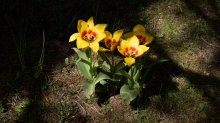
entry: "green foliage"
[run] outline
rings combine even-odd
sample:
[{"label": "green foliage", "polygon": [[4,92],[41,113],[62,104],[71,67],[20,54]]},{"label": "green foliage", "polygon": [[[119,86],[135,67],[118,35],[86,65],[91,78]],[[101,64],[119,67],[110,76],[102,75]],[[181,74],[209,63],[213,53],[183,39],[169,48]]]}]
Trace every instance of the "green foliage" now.
[{"label": "green foliage", "polygon": [[15,106],[15,111],[19,112],[23,112],[25,107],[26,107],[31,103],[28,101],[23,101],[23,103],[18,106]]}]

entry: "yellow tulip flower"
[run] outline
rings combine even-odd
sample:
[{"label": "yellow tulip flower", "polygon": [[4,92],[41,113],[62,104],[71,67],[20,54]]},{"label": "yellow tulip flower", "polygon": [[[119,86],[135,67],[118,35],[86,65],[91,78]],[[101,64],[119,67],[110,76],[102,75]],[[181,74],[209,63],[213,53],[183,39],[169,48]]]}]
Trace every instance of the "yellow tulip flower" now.
[{"label": "yellow tulip flower", "polygon": [[114,51],[117,46],[118,43],[121,36],[123,32],[123,30],[118,30],[115,32],[114,33],[112,38],[112,34],[108,31],[103,32],[107,35],[106,36],[105,39],[104,39],[106,47],[107,47],[107,49],[103,47],[100,46],[99,49],[99,51]]},{"label": "yellow tulip flower", "polygon": [[133,28],[133,32],[130,32],[123,35],[125,38],[129,38],[133,36],[134,35],[136,35],[139,40],[139,44],[142,45],[146,45],[152,42],[153,40],[153,36],[151,34],[147,33],[145,33],[145,29],[142,25],[138,24]]},{"label": "yellow tulip flower", "polygon": [[98,24],[94,26],[93,16],[92,18],[91,16],[87,22],[80,20],[78,22],[77,30],[78,28],[78,33],[76,33],[72,34],[69,40],[69,42],[75,41],[77,38],[76,44],[78,49],[85,48],[89,46],[96,54],[99,48],[99,42],[106,37],[106,34],[104,33],[105,27],[106,29],[107,24]]},{"label": "yellow tulip flower", "polygon": [[140,56],[150,48],[148,47],[147,47],[144,45],[139,45],[139,41],[137,37],[135,36],[131,36],[133,37],[129,38],[126,40],[121,41],[120,46],[117,47],[118,51],[127,58],[124,58],[125,61],[129,67],[134,63],[135,63],[135,58]]}]

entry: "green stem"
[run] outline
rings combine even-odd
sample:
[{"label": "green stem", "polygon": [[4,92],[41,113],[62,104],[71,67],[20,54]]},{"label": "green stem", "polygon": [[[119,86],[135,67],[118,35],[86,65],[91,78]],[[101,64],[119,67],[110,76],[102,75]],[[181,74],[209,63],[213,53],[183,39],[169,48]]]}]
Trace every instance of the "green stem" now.
[{"label": "green stem", "polygon": [[[111,67],[112,79],[114,79],[114,66],[115,68],[114,63],[114,54],[112,50],[112,63]],[[111,84],[112,91],[113,96],[115,93],[115,89],[114,82],[112,80],[112,86]]]}]

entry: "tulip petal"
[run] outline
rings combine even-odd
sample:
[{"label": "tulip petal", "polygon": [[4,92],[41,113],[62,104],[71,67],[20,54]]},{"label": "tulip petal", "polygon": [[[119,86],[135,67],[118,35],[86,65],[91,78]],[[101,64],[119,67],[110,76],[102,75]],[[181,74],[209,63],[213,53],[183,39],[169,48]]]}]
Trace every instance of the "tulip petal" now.
[{"label": "tulip petal", "polygon": [[92,43],[97,43],[104,39],[106,37],[105,33],[98,33],[97,35],[97,39]]},{"label": "tulip petal", "polygon": [[135,59],[130,57],[126,58],[124,58],[124,60],[127,64],[129,68],[134,62],[135,64]]},{"label": "tulip petal", "polygon": [[136,36],[132,36],[132,37],[128,39],[129,46],[136,47],[140,46],[139,45],[139,41],[137,37]]},{"label": "tulip petal", "polygon": [[80,33],[75,33],[71,35],[69,41],[70,42],[74,41],[79,37]]},{"label": "tulip petal", "polygon": [[143,53],[147,51],[150,47],[146,47],[145,45],[139,45],[138,49],[137,47],[137,52],[135,56],[135,57],[139,57],[139,56],[143,55]]},{"label": "tulip petal", "polygon": [[[84,20],[79,20],[78,22],[77,29],[79,33],[81,30],[82,25],[81,24],[83,21]],[[85,22],[86,21],[84,21],[84,22]]]},{"label": "tulip petal", "polygon": [[134,34],[133,32],[129,32],[123,35],[123,37],[127,39],[128,38],[132,37]]},{"label": "tulip petal", "polygon": [[114,39],[118,42],[124,30],[116,30],[118,31],[114,32],[113,36],[113,40]]},{"label": "tulip petal", "polygon": [[79,37],[76,42],[77,46],[78,49],[85,48],[89,46],[89,43],[85,41],[80,37]]},{"label": "tulip petal", "polygon": [[105,39],[105,43],[106,47],[109,47],[109,45],[107,44],[111,43],[106,41],[108,40],[112,40],[112,34],[108,31],[104,31],[104,32],[106,35]]},{"label": "tulip petal", "polygon": [[99,51],[110,51],[110,50],[103,47],[99,46]]},{"label": "tulip petal", "polygon": [[118,42],[117,43],[113,43],[110,48],[110,51],[114,51],[117,46]]},{"label": "tulip petal", "polygon": [[121,46],[117,46],[118,51],[123,55],[125,54],[123,52],[125,51],[121,49]]},{"label": "tulip petal", "polygon": [[143,36],[146,38],[146,42],[142,45],[146,45],[152,42],[154,38],[153,37],[151,34],[147,33]]},{"label": "tulip petal", "polygon": [[145,33],[145,29],[142,25],[138,24],[133,28],[133,32],[144,33]]},{"label": "tulip petal", "polygon": [[82,21],[81,24],[81,28],[80,33],[81,33],[88,30],[88,26],[86,22],[84,21]]},{"label": "tulip petal", "polygon": [[89,24],[89,28],[93,28],[94,26],[94,22],[93,17],[90,17],[88,21],[87,22],[88,26]]},{"label": "tulip petal", "polygon": [[[123,51],[121,52],[125,51],[126,48],[129,47],[129,43],[125,40],[123,40],[124,41],[121,41],[120,45],[120,49]],[[124,55],[123,52],[122,54]]]},{"label": "tulip petal", "polygon": [[100,33],[104,32],[105,28],[106,28],[107,24],[96,24],[98,25],[94,25],[96,26],[94,27],[96,32]]},{"label": "tulip petal", "polygon": [[99,49],[99,43],[90,43],[89,47],[90,47],[96,54]]}]

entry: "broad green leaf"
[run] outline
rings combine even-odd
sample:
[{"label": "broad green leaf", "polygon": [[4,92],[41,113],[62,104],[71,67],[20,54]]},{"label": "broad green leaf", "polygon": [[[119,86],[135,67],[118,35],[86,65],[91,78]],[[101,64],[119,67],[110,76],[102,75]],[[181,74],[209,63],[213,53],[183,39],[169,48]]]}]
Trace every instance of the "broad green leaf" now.
[{"label": "broad green leaf", "polygon": [[104,80],[102,80],[101,79],[100,84],[104,85],[108,83]]},{"label": "broad green leaf", "polygon": [[120,96],[124,101],[125,99],[125,103],[128,104],[130,104],[131,100],[132,101],[138,96],[139,92],[137,89],[132,89],[128,86],[130,85],[123,85],[120,90]]},{"label": "broad green leaf", "polygon": [[128,65],[123,61],[125,60],[121,61],[116,65],[115,66],[115,72],[116,72],[126,67]]},{"label": "broad green leaf", "polygon": [[129,86],[132,87],[134,82],[133,78],[125,71],[124,70],[120,70],[121,73],[131,81],[128,81]]},{"label": "broad green leaf", "polygon": [[94,84],[96,84],[100,81],[106,79],[111,79],[107,74],[100,72],[97,76],[94,81]]},{"label": "broad green leaf", "polygon": [[77,54],[79,57],[80,58],[85,60],[88,61],[89,59],[86,55],[85,53],[74,47],[75,48],[72,48]]},{"label": "broad green leaf", "polygon": [[88,98],[90,98],[90,94],[91,96],[95,90],[95,85],[90,83],[91,82],[89,82],[85,80],[83,80],[82,83],[84,87],[83,89],[84,91],[84,95]]},{"label": "broad green leaf", "polygon": [[81,62],[81,59],[77,60],[76,64],[81,73],[88,79],[91,80],[90,66],[88,64]]},{"label": "broad green leaf", "polygon": [[111,65],[109,60],[106,56],[103,51],[98,51],[98,53],[103,60],[104,62],[105,60],[107,64]]},{"label": "broad green leaf", "polygon": [[94,66],[97,67],[105,66],[106,67],[109,69],[110,69],[110,64],[109,64],[105,61],[99,61],[95,63]]}]

